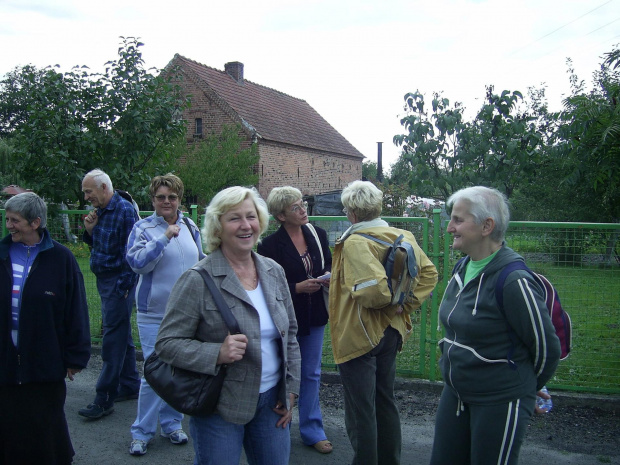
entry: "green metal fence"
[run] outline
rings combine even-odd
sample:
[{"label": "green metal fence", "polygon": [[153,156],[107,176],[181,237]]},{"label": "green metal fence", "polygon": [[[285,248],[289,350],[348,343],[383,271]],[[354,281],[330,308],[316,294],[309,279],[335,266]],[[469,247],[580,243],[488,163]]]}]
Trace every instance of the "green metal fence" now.
[{"label": "green metal fence", "polygon": [[[558,389],[588,392],[620,394],[620,283],[619,224],[552,223],[544,222],[511,222],[506,237],[508,245],[525,257],[530,268],[547,276],[557,288],[564,308],[569,312],[573,323],[573,349],[568,359],[562,362],[549,386]],[[397,362],[398,375],[438,381],[442,380],[437,365],[439,354],[437,343],[443,334],[438,325],[437,310],[452,268],[461,255],[451,249],[451,236],[445,233],[446,221],[441,219],[439,210],[435,210],[432,218],[385,218],[391,225],[412,231],[420,245],[439,270],[439,282],[429,301],[412,315],[414,329]],[[98,342],[101,336],[100,303],[94,276],[89,269],[89,249],[81,240],[83,228],[82,219],[87,212],[73,210],[51,219],[47,227],[54,238],[72,249],[83,271],[87,291],[93,341]],[[351,224],[343,217],[311,217],[312,223],[325,229],[332,244]],[[325,369],[335,369],[331,349],[328,326],[324,344],[323,364]],[[202,217],[193,205],[189,213],[197,224],[202,224]],[[4,210],[0,210],[2,217],[2,237],[6,236]],[[267,235],[279,226],[272,221]],[[134,341],[139,341],[134,320]],[[153,212],[145,212],[141,215],[147,216]]]}]

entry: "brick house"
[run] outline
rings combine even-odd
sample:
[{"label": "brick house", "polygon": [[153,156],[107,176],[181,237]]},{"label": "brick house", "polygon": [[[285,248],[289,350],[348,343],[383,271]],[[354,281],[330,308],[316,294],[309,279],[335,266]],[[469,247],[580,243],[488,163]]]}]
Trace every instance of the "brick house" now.
[{"label": "brick house", "polygon": [[313,195],[344,188],[352,180],[361,179],[363,155],[339,133],[305,101],[244,79],[244,64],[239,62],[225,63],[225,71],[217,70],[176,54],[163,73],[177,68],[181,76],[180,84],[192,101],[191,108],[184,111],[182,118],[188,122],[188,144],[212,133],[220,133],[223,126],[239,124],[242,128],[242,135],[247,144],[256,143],[258,147],[259,162],[256,168],[259,178],[258,190],[265,199],[273,187],[291,185],[301,190],[304,195]]}]

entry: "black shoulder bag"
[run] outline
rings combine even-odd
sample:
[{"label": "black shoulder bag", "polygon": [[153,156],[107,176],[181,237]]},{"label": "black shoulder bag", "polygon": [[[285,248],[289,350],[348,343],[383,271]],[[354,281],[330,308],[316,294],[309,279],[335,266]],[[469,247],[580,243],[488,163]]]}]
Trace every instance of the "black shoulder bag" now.
[{"label": "black shoulder bag", "polygon": [[[170,365],[162,361],[154,350],[144,364],[144,377],[156,393],[167,403],[178,411],[193,416],[207,416],[213,413],[217,404],[226,373],[226,365],[221,365],[217,375],[210,375],[194,372]],[[229,329],[231,334],[241,334],[238,323],[212,279],[204,269],[191,268],[201,274],[215,301],[217,306]]]}]

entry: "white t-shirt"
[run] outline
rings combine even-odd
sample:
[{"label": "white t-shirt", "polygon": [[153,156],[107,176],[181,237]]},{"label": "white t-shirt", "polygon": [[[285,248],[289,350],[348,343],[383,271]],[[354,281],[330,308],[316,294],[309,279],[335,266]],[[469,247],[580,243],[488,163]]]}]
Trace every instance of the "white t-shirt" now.
[{"label": "white t-shirt", "polygon": [[262,288],[259,282],[255,290],[245,290],[259,314],[261,337],[262,369],[260,393],[265,392],[277,385],[280,379],[281,374],[280,369],[282,362],[279,352],[278,347],[280,336],[268,309]]}]

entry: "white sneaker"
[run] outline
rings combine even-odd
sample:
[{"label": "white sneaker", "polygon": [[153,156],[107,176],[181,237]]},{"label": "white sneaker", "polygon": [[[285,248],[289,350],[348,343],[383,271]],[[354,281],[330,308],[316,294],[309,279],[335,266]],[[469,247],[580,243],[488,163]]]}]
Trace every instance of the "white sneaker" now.
[{"label": "white sneaker", "polygon": [[165,438],[169,438],[172,444],[179,445],[186,444],[188,441],[188,436],[181,428],[170,433],[161,432],[161,436]]},{"label": "white sneaker", "polygon": [[141,456],[146,454],[147,450],[148,442],[142,440],[136,439],[131,442],[131,444],[129,450],[129,454],[136,456]]}]

